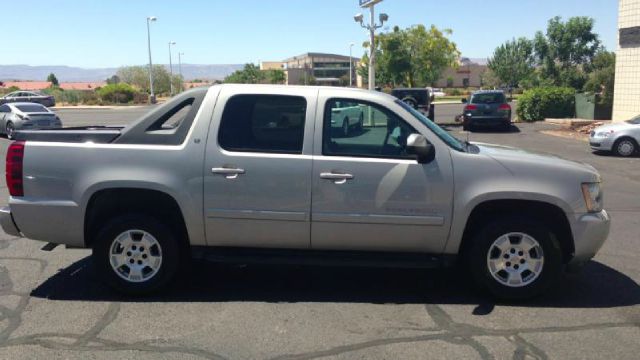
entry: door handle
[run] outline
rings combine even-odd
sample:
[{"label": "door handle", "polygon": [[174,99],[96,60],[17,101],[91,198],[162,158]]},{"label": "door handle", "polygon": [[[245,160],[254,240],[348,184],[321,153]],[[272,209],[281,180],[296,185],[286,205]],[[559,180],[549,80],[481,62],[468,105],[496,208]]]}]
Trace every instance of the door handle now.
[{"label": "door handle", "polygon": [[234,179],[238,177],[238,175],[246,173],[245,172],[245,170],[240,168],[231,168],[221,167],[211,168],[212,173],[217,174],[223,175],[228,179]]},{"label": "door handle", "polygon": [[353,174],[344,173],[324,172],[320,174],[321,179],[333,180],[335,184],[342,184],[346,183],[347,180],[350,180],[354,178]]}]

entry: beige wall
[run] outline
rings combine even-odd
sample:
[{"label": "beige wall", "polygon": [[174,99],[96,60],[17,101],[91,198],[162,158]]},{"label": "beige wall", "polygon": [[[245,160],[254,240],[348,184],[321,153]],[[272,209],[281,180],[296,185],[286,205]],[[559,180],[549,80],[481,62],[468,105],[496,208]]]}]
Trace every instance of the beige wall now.
[{"label": "beige wall", "polygon": [[282,70],[284,67],[284,63],[279,61],[264,61],[260,63],[260,70]]},{"label": "beige wall", "polygon": [[[616,74],[614,96],[613,121],[622,121],[640,114],[640,44],[622,46],[618,45],[616,63]],[[623,29],[635,27],[640,27],[640,0],[619,0],[619,9],[618,28]]]},{"label": "beige wall", "polygon": [[482,84],[482,75],[488,68],[484,65],[473,64],[471,65],[461,65],[456,69],[451,68],[447,69],[436,83],[435,87],[444,88],[449,87],[447,81],[448,77],[453,79],[453,85],[450,87],[455,87],[459,88],[464,87],[464,79],[469,78],[469,87],[480,87]]}]

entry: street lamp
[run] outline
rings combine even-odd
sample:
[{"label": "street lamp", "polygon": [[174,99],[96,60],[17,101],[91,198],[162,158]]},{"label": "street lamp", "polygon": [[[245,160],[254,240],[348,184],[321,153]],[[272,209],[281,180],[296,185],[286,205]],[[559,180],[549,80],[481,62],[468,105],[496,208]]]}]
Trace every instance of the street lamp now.
[{"label": "street lamp", "polygon": [[375,88],[375,30],[383,26],[384,22],[388,21],[388,15],[384,13],[379,14],[379,18],[380,24],[376,24],[375,21],[374,3],[368,6],[370,9],[370,24],[366,25],[364,23],[364,18],[363,14],[359,13],[354,16],[354,20],[370,32],[370,45],[369,68],[369,90],[374,90]]},{"label": "street lamp", "polygon": [[173,78],[172,65],[172,61],[171,46],[176,44],[176,42],[172,41],[171,40],[168,44],[169,50],[169,54],[170,74],[170,96],[173,96],[174,91],[173,84]]},{"label": "street lamp", "polygon": [[184,81],[181,64],[181,56],[185,54],[181,52],[178,53],[179,59],[179,73],[181,85],[181,89],[180,90],[182,91],[184,87]]},{"label": "street lamp", "polygon": [[153,68],[152,61],[151,51],[150,38],[150,22],[154,22],[158,19],[154,16],[149,16],[151,17],[147,17],[148,46],[149,62],[149,68],[150,90],[150,95],[149,100],[150,104],[154,104],[155,102],[155,97],[153,87],[153,77],[152,66]]},{"label": "street lamp", "polygon": [[352,68],[353,64],[352,55],[352,49],[354,45],[354,43],[350,43],[349,49],[349,61],[350,59],[349,68],[349,87],[352,87],[353,85],[353,72]]}]

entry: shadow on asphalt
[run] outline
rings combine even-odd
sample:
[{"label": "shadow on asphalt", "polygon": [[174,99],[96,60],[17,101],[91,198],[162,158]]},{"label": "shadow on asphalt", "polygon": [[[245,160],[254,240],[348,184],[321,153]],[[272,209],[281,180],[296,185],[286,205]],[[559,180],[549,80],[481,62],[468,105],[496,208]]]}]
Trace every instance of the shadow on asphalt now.
[{"label": "shadow on asphalt", "polygon": [[[223,265],[194,260],[189,276],[160,294],[149,297],[135,298],[120,295],[101,283],[94,274],[90,258],[87,257],[60,271],[33,290],[31,296],[56,300],[157,302],[216,302],[239,301],[290,302],[327,302],[446,304],[465,304],[478,305],[473,313],[477,315],[489,314],[493,309],[494,302],[474,288],[457,269],[444,269],[430,270],[297,266],[257,265]],[[640,286],[629,277],[599,262],[590,261],[580,273],[563,278],[558,287],[535,299],[510,305],[521,306],[573,308],[608,308],[640,304]]]}]

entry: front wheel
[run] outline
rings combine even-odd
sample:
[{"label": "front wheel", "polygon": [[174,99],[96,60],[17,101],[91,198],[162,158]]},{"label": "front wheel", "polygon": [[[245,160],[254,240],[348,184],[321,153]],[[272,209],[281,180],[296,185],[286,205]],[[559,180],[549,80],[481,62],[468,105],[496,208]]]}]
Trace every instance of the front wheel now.
[{"label": "front wheel", "polygon": [[7,139],[12,140],[14,139],[15,135],[15,127],[12,122],[7,122],[5,129],[5,133],[7,137]]},{"label": "front wheel", "polygon": [[562,254],[560,246],[547,225],[543,222],[531,219],[518,217],[506,217],[500,220],[490,223],[480,230],[474,237],[466,255],[471,275],[479,286],[487,290],[496,298],[512,300],[530,298],[539,295],[551,286],[559,277],[562,271]]},{"label": "front wheel", "polygon": [[119,292],[131,295],[143,295],[157,291],[169,283],[178,272],[181,255],[177,240],[171,229],[155,218],[140,214],[131,214],[117,217],[108,222],[98,233],[92,252],[92,258],[98,274],[106,283]]},{"label": "front wheel", "polygon": [[613,150],[617,156],[628,157],[634,155],[638,150],[637,145],[633,139],[627,138],[623,138],[616,141],[613,147]]}]

